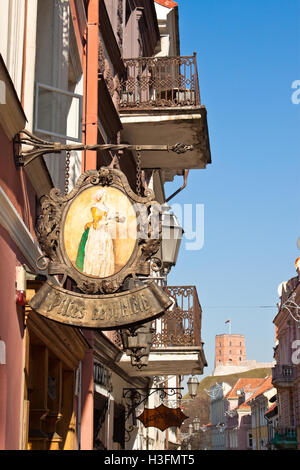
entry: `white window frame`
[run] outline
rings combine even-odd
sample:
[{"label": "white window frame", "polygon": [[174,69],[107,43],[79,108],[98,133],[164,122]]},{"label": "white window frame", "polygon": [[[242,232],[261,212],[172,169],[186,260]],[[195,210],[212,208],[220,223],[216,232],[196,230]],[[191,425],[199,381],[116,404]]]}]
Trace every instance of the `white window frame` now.
[{"label": "white window frame", "polygon": [[[83,107],[83,97],[82,95],[63,90],[52,86],[43,84],[39,82],[36,82],[35,89],[35,103],[34,110],[35,108],[34,128],[34,132],[38,132],[47,135],[64,139],[69,141],[82,142],[82,129]],[[40,88],[68,96],[75,98],[79,100],[79,105],[78,128],[78,136],[77,138],[67,135],[57,133],[49,131],[46,129],[42,129],[38,128],[38,102],[39,90]]]}]

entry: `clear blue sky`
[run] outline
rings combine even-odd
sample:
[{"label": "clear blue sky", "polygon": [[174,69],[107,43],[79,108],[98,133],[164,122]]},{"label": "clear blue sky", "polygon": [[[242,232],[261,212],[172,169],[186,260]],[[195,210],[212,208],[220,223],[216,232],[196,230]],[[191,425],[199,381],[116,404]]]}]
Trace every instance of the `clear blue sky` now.
[{"label": "clear blue sky", "polygon": [[[201,203],[205,205],[205,242],[201,251],[186,251],[183,242],[177,265],[169,275],[169,285],[196,285],[203,310],[203,323],[202,334],[208,364],[204,376],[213,371],[215,335],[229,332],[225,321],[230,317],[232,324],[232,333],[245,334],[246,340],[247,358],[263,362],[273,360],[274,332],[273,319],[276,313],[277,289],[279,283],[295,276],[294,261],[300,254],[296,243],[300,233],[299,197],[300,181],[300,106],[292,103],[292,82],[300,79],[300,0],[179,0],[181,55],[190,55],[197,51],[201,99],[207,109],[212,161],[206,170],[194,170],[190,172],[187,188],[173,199],[172,203]],[[178,177],[166,186],[167,195],[171,194],[182,182]],[[257,308],[271,305],[275,308]]]}]

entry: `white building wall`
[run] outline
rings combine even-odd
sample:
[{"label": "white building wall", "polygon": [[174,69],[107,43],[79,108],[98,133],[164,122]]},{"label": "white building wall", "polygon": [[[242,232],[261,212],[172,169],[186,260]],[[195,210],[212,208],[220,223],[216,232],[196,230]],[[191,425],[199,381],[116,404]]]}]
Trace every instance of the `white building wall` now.
[{"label": "white building wall", "polygon": [[21,98],[22,83],[24,38],[25,26],[25,4],[24,0],[2,0],[1,5],[0,26],[1,30],[0,39],[0,51],[13,82],[19,98]]}]

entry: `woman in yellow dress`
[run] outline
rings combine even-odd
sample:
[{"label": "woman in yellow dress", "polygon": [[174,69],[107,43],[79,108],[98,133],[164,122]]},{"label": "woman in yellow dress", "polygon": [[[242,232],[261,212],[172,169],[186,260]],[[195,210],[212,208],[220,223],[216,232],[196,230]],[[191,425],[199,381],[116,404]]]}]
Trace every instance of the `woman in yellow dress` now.
[{"label": "woman in yellow dress", "polygon": [[126,219],[121,220],[105,205],[106,197],[106,191],[104,188],[98,190],[94,195],[91,209],[92,215],[92,222],[87,223],[80,242],[76,261],[76,265],[78,269],[87,275],[103,278],[108,277],[114,274],[115,270],[114,251],[111,233],[111,222],[122,222]]}]

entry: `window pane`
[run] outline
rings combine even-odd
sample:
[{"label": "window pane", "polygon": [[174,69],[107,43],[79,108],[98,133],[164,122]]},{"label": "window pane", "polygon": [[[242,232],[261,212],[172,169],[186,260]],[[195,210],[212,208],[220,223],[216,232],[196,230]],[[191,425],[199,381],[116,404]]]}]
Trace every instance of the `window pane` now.
[{"label": "window pane", "polygon": [[68,140],[81,141],[81,127],[82,105],[82,96],[45,86],[37,83],[36,89],[35,124],[35,131],[48,135],[56,136]]}]

